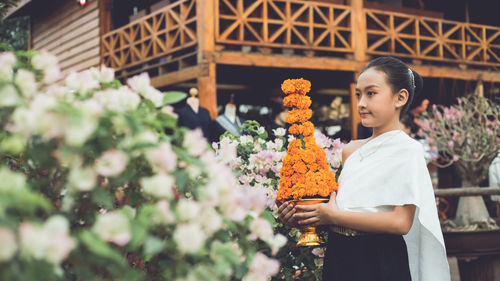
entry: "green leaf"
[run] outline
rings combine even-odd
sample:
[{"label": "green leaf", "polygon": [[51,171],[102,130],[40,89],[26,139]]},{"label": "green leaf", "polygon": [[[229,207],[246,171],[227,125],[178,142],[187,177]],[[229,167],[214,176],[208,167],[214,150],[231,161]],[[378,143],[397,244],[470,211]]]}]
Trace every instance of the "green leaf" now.
[{"label": "green leaf", "polygon": [[149,236],[145,239],[144,244],[144,255],[154,255],[160,252],[165,248],[165,244],[164,241],[156,237],[152,236]]},{"label": "green leaf", "polygon": [[116,251],[110,247],[108,243],[99,239],[96,235],[89,231],[85,231],[80,234],[80,238],[83,243],[88,249],[91,252],[99,256],[113,260],[121,265],[125,265],[125,259]]},{"label": "green leaf", "polygon": [[113,198],[111,194],[107,191],[101,188],[95,188],[92,192],[92,202],[93,202],[99,206],[104,208],[108,210],[110,210],[114,209]]},{"label": "green leaf", "polygon": [[164,93],[164,97],[163,100],[164,105],[177,103],[178,102],[186,98],[187,96],[187,94],[183,92],[177,91],[168,91]]}]

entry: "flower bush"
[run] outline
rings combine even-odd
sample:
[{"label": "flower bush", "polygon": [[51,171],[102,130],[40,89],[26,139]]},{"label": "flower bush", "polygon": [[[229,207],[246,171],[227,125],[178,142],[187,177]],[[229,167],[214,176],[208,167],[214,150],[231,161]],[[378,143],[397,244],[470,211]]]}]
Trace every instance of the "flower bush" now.
[{"label": "flower bush", "polygon": [[487,176],[488,168],[500,149],[500,106],[486,98],[476,96],[458,98],[457,104],[452,106],[433,105],[430,111],[422,113],[419,119],[414,120],[420,128],[418,135],[423,137],[433,150],[435,156],[431,161],[439,167],[445,167],[455,164],[466,183],[477,187]]},{"label": "flower bush", "polygon": [[[276,246],[283,246],[276,256],[281,265],[279,272],[272,280],[316,280],[320,278],[324,251],[323,247],[312,249],[295,246],[301,233],[296,229],[285,226],[278,220],[277,208],[275,203],[280,179],[279,173],[286,155],[286,141],[285,137],[286,129],[280,128],[274,130],[274,139],[269,138],[266,131],[255,121],[246,121],[241,128],[241,136],[235,136],[228,133],[224,134],[219,142],[212,144],[219,159],[230,166],[237,175],[240,184],[266,195],[268,199],[264,213],[271,221],[274,232],[282,235],[282,237],[277,235],[274,242]],[[315,141],[325,152],[329,169],[334,173],[339,174],[341,169],[341,152],[344,144],[338,139],[333,140],[320,133],[314,133]],[[295,137],[291,136],[289,141],[293,141]]]},{"label": "flower bush", "polygon": [[0,280],[150,280],[266,280],[279,271],[278,260],[269,257],[279,250],[281,236],[274,234],[271,225],[275,221],[264,213],[267,196],[255,189],[241,187],[230,168],[219,162],[200,132],[176,127],[176,119],[169,104],[185,97],[184,93],[172,92],[162,93],[151,86],[147,73],[134,77],[124,85],[114,78],[114,71],[108,68],[90,69],[64,77],[59,70],[55,57],[45,52],[0,53],[0,158]]}]

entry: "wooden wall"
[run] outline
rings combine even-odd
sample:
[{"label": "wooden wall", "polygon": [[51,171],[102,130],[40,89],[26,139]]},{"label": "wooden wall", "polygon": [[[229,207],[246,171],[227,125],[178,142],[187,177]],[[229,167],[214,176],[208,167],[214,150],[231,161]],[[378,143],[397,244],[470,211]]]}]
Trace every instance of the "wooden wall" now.
[{"label": "wooden wall", "polygon": [[44,49],[52,53],[58,57],[60,67],[64,73],[68,73],[72,71],[79,71],[94,66],[98,66],[100,62],[100,37],[98,0],[89,0],[86,6],[81,7],[73,0],[66,0],[62,1],[52,1],[48,7],[32,12],[31,27],[31,48],[38,50]]}]

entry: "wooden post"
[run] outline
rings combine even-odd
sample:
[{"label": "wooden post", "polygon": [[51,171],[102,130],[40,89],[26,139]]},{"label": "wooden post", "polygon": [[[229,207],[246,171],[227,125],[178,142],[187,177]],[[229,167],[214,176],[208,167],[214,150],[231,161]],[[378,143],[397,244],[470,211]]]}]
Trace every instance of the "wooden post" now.
[{"label": "wooden post", "polygon": [[216,77],[216,65],[214,61],[215,43],[215,0],[197,0],[197,26],[198,48],[198,55],[197,60],[199,65],[207,64],[208,70],[208,75],[198,76],[197,81],[199,91],[200,105],[208,110],[212,118],[217,117],[217,100]]},{"label": "wooden post", "polygon": [[[352,37],[353,35],[354,58],[356,62],[358,62],[361,67],[366,64],[367,56],[366,54],[367,46],[366,16],[363,7],[363,0],[350,0],[350,3],[352,11],[351,22],[353,28]],[[357,99],[355,95],[355,90],[357,78],[358,78],[362,69],[360,68],[353,76],[353,82],[350,86],[351,129],[351,137],[353,140],[358,138],[357,125],[361,120],[361,119],[357,111]]]},{"label": "wooden post", "polygon": [[200,106],[206,108],[210,113],[212,119],[217,118],[217,96],[216,91],[217,93],[216,82],[216,63],[208,63],[208,76],[197,77],[197,83],[199,91]]},{"label": "wooden post", "polygon": [[354,140],[358,138],[358,134],[357,127],[358,123],[361,122],[361,118],[358,112],[357,107],[357,97],[355,96],[356,90],[355,92],[357,77],[358,79],[360,73],[356,72],[353,76],[353,78],[354,82],[350,84],[350,100],[351,122],[351,139]]},{"label": "wooden post", "polygon": [[99,35],[101,39],[100,40],[100,59],[102,65],[103,63],[103,58],[102,51],[103,49],[102,44],[102,39],[103,35],[111,31],[111,0],[99,0],[99,29],[100,27]]}]

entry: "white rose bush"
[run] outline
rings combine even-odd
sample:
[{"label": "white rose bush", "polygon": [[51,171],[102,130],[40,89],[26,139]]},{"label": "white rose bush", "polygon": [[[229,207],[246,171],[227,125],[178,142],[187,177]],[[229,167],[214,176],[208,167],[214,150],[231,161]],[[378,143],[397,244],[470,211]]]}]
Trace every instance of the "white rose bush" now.
[{"label": "white rose bush", "polygon": [[[242,136],[236,136],[226,133],[220,137],[220,141],[212,144],[218,159],[229,166],[233,170],[244,189],[252,189],[266,196],[264,215],[267,219],[255,219],[251,225],[252,233],[248,238],[263,241],[271,241],[271,252],[279,261],[279,270],[272,280],[320,280],[324,254],[324,248],[297,247],[296,244],[300,235],[299,229],[286,227],[279,221],[277,213],[276,196],[278,190],[282,163],[286,153],[286,131],[283,127],[273,130],[274,138],[269,138],[267,133],[258,122],[250,120],[243,123],[240,129]],[[339,139],[332,139],[316,131],[315,135],[316,143],[326,151],[326,158],[331,170],[336,173],[336,179],[340,175],[341,167],[341,152],[344,145]],[[259,199],[247,198],[250,203]],[[261,262],[257,261],[253,265]],[[255,280],[250,278],[246,280]]]},{"label": "white rose bush", "polygon": [[274,221],[265,211],[268,194],[240,184],[229,167],[220,161],[200,132],[177,127],[175,115],[170,104],[186,97],[185,93],[173,92],[163,93],[152,87],[146,73],[130,78],[125,85],[114,78],[114,70],[105,67],[90,69],[64,77],[59,70],[56,58],[47,52],[0,53],[0,280],[267,280],[279,271],[279,263],[272,255],[278,253],[283,238],[271,228]]}]

